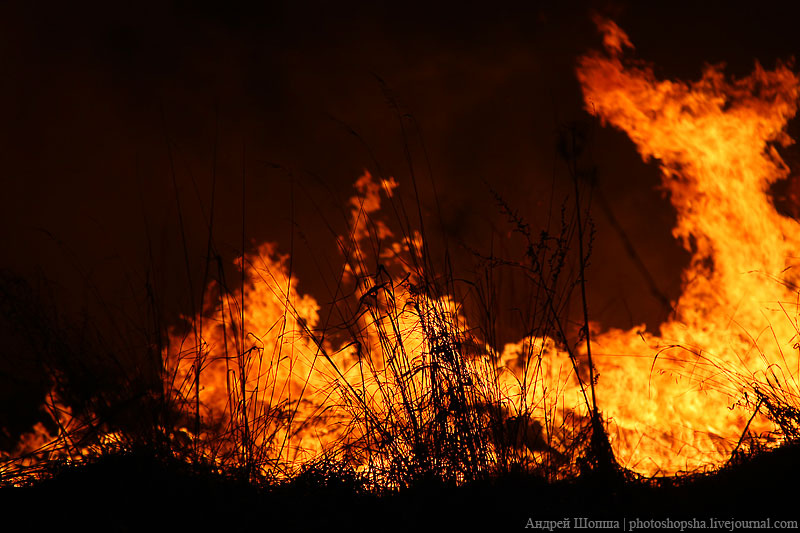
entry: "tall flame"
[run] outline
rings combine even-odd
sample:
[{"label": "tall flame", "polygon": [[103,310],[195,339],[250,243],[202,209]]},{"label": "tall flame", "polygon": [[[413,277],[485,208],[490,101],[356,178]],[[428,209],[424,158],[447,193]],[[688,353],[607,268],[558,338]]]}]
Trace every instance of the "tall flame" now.
[{"label": "tall flame", "polygon": [[[770,198],[769,186],[790,172],[771,142],[786,146],[793,142],[783,128],[796,111],[800,79],[785,65],[779,63],[774,71],[767,71],[757,63],[750,77],[728,82],[718,66],[706,66],[700,81],[690,83],[657,79],[650,67],[624,61],[623,45],[633,48],[626,34],[610,21],[597,21],[605,36],[606,54],[591,53],[580,58],[577,70],[588,112],[628,134],[645,161],[656,159],[662,171],[662,184],[678,214],[673,234],[691,254],[691,260],[682,277],[682,293],[674,307],[674,319],[660,325],[660,336],[638,335],[634,332],[610,331],[596,338],[595,353],[600,354],[598,393],[605,411],[619,426],[618,455],[623,463],[646,473],[667,473],[725,461],[746,427],[746,411],[732,408],[735,402],[757,395],[776,385],[792,404],[796,398],[798,377],[796,259],[800,236],[798,222],[778,214]],[[757,415],[749,429],[752,433],[767,431],[773,426]]]}]

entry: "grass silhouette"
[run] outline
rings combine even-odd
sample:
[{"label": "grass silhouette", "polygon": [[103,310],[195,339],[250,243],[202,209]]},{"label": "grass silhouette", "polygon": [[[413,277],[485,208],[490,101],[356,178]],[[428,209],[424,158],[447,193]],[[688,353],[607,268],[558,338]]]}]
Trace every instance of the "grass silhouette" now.
[{"label": "grass silhouette", "polygon": [[[740,439],[729,465],[717,473],[646,480],[617,464],[594,389],[597,376],[592,360],[585,270],[591,257],[592,227],[588,214],[592,172],[583,165],[580,130],[573,126],[563,130],[558,149],[574,186],[571,202],[565,200],[553,225],[537,233],[500,194],[492,191],[497,207],[525,244],[519,260],[472,252],[481,274],[469,281],[455,278],[446,248],[440,255],[429,249],[418,192],[410,214],[389,177],[359,179],[360,193],[350,207],[348,236],[335,235],[343,260],[324,316],[320,317],[296,291],[290,256],[280,257],[270,245],[246,254],[243,228],[238,280],[228,279],[213,238],[213,217],[209,220],[206,265],[198,298],[182,332],[164,322],[154,284],[146,280],[148,325],[129,335],[108,336],[92,328],[90,316],[74,323],[62,318],[26,282],[7,274],[0,282],[5,323],[24,340],[44,380],[46,424],[5,452],[0,467],[0,485],[33,485],[34,493],[12,493],[14,498],[53,498],[63,493],[65,510],[81,494],[114,521],[132,507],[166,510],[214,507],[213,512],[170,515],[174,524],[224,525],[233,511],[238,525],[273,524],[290,528],[324,527],[334,520],[397,530],[417,526],[425,513],[437,514],[426,524],[524,527],[529,517],[616,517],[633,508],[648,510],[641,516],[697,518],[742,511],[738,499],[749,498],[751,515],[759,517],[769,503],[783,517],[791,499],[775,480],[797,475],[800,410],[791,385],[776,372],[761,378],[732,373],[729,379],[750,389],[755,412],[765,408],[789,444],[770,454]],[[500,316],[491,279],[511,271],[527,280],[530,306],[520,319],[525,334],[513,358],[493,345]],[[501,367],[511,364],[521,370],[514,378],[522,391],[544,387],[551,343],[566,352],[582,396],[582,405],[564,407],[558,390],[541,396],[542,404],[530,405],[526,395],[515,396],[503,385]],[[254,332],[249,322],[258,308],[253,299],[258,289],[281,311],[266,333]],[[204,377],[215,366],[226,369],[221,403],[204,402]],[[335,437],[309,457],[298,442],[326,426]],[[372,200],[383,194],[392,221],[383,220]],[[579,301],[581,323],[570,323],[569,301]],[[316,370],[330,377],[323,388],[310,380]],[[146,525],[145,516],[122,519],[129,527]],[[307,408],[314,395],[323,395],[327,402]],[[295,349],[309,356],[304,364],[292,354]],[[397,246],[386,251],[389,234]]]}]

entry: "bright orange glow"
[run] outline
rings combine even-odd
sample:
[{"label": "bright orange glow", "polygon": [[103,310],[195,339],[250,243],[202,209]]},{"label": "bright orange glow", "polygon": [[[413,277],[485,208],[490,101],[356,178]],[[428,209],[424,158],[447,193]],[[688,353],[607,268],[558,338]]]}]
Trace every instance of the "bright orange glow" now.
[{"label": "bright orange glow", "polygon": [[[766,392],[772,374],[781,375],[780,386],[790,403],[797,399],[797,325],[796,258],[800,236],[797,222],[778,214],[768,194],[769,185],[788,175],[788,169],[771,143],[786,145],[792,142],[782,128],[795,113],[800,79],[783,63],[770,72],[757,65],[749,78],[728,82],[719,67],[707,66],[700,81],[690,83],[657,79],[649,67],[625,62],[620,43],[632,47],[626,35],[611,21],[598,24],[605,33],[606,54],[592,53],[581,58],[577,71],[588,111],[629,135],[645,161],[656,159],[662,171],[662,182],[678,215],[673,234],[692,255],[691,263],[683,274],[682,295],[676,303],[674,319],[661,325],[658,338],[633,332],[609,331],[595,338],[595,352],[600,373],[598,394],[604,411],[616,424],[616,450],[621,463],[645,473],[670,473],[726,461],[745,428],[748,409],[730,408],[749,391],[753,408],[755,388]],[[753,434],[775,429],[764,417],[758,415],[749,429]]]},{"label": "bright orange glow", "polygon": [[[265,475],[289,477],[318,458],[336,456],[360,471],[393,471],[397,457],[425,457],[426,432],[468,447],[455,422],[442,421],[436,402],[467,412],[480,423],[486,405],[501,405],[506,433],[490,428],[489,457],[499,449],[498,439],[512,440],[511,447],[537,461],[562,458],[564,450],[580,446],[588,408],[569,356],[551,337],[529,337],[507,345],[499,355],[472,335],[459,303],[426,287],[420,233],[396,235],[382,216],[382,205],[395,198],[398,182],[365,174],[357,180],[350,204],[349,234],[337,240],[344,262],[338,300],[349,290],[348,340],[327,337],[319,301],[298,291],[298,281],[276,244],[266,243],[237,262],[245,282],[228,287],[212,284],[202,312],[186,318],[190,333],[172,331],[165,354],[167,396],[176,401],[183,418],[171,434],[184,436],[194,454],[232,469],[252,465]],[[588,112],[628,134],[645,161],[655,160],[662,170],[663,186],[678,214],[673,234],[691,254],[673,317],[652,336],[641,329],[603,331],[599,324],[591,324],[598,407],[607,421],[612,445],[620,464],[645,475],[664,475],[720,465],[730,457],[747,426],[749,438],[768,445],[780,438],[764,404],[766,400],[798,406],[798,310],[796,252],[800,247],[798,222],[778,214],[768,193],[769,186],[789,173],[774,145],[792,143],[783,128],[796,111],[800,79],[783,63],[770,72],[757,65],[750,77],[728,82],[719,67],[707,66],[699,82],[657,80],[651,68],[624,60],[624,50],[634,48],[627,35],[611,20],[597,19],[606,51],[581,56],[577,69]],[[41,425],[23,437],[13,456],[20,456],[58,441]],[[70,427],[68,408],[59,408],[63,428]],[[468,394],[458,384],[469,383]]]}]

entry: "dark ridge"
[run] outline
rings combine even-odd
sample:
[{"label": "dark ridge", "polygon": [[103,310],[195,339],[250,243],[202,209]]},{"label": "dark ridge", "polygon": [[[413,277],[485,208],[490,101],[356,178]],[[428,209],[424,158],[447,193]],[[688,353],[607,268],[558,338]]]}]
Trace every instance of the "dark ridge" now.
[{"label": "dark ridge", "polygon": [[[0,491],[0,501],[37,529],[53,527],[123,531],[139,531],[178,528],[182,530],[240,530],[258,528],[262,530],[307,531],[330,529],[409,531],[422,528],[509,530],[525,528],[528,522],[569,520],[571,529],[577,527],[576,520],[615,521],[649,520],[700,521],[710,528],[710,520],[797,520],[796,493],[791,488],[800,474],[800,444],[787,444],[780,448],[758,454],[712,473],[642,480],[592,474],[552,483],[528,474],[510,474],[458,487],[439,482],[421,482],[405,490],[380,496],[363,491],[356,477],[338,471],[312,470],[285,484],[260,487],[243,483],[202,468],[140,452],[106,456],[90,464],[62,469],[55,477],[26,488],[5,488]],[[33,508],[47,511],[25,514]]]}]

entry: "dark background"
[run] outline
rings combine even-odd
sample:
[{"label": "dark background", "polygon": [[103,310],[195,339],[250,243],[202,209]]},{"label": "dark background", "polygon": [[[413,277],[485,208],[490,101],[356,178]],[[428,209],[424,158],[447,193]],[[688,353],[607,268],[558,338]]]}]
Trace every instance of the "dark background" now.
[{"label": "dark background", "polygon": [[[658,76],[697,80],[705,63],[725,62],[731,76],[747,75],[757,58],[767,69],[797,53],[797,9],[788,12],[783,3],[687,2],[403,2],[385,4],[305,1],[237,4],[175,1],[171,2],[63,3],[4,2],[0,8],[0,195],[0,267],[35,283],[47,279],[59,313],[79,311],[103,324],[116,314],[137,325],[146,316],[144,286],[150,270],[169,321],[190,309],[190,287],[198,288],[205,262],[212,176],[217,175],[213,237],[227,264],[241,252],[243,227],[247,245],[276,240],[284,253],[293,248],[301,290],[327,301],[319,262],[339,263],[331,232],[344,233],[343,208],[362,169],[395,177],[406,195],[412,190],[404,141],[423,188],[422,209],[432,221],[437,211],[428,184],[436,181],[444,230],[457,258],[470,259],[460,241],[487,253],[489,246],[520,256],[489,190],[494,189],[537,228],[545,223],[552,200],[560,202],[570,182],[555,148],[560,129],[577,121],[590,132],[590,156],[598,171],[597,188],[662,295],[673,301],[679,293],[681,269],[689,257],[670,235],[675,213],[658,189],[657,165],[643,164],[624,134],[602,127],[585,112],[574,70],[577,56],[601,45],[590,15],[595,11],[611,17],[629,34],[638,58],[654,63]],[[623,235],[610,224],[605,210],[592,210],[597,232],[588,279],[591,316],[605,326],[630,327],[644,323],[653,331],[668,312],[623,246]],[[25,359],[8,343],[3,375],[19,374]],[[395,104],[417,124],[403,135]],[[185,236],[180,231],[177,202],[181,205]],[[184,242],[192,276],[187,282]],[[511,331],[500,340],[516,340]]]}]

